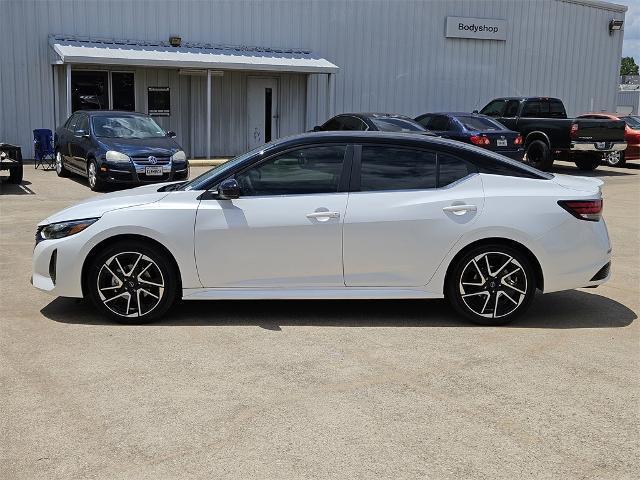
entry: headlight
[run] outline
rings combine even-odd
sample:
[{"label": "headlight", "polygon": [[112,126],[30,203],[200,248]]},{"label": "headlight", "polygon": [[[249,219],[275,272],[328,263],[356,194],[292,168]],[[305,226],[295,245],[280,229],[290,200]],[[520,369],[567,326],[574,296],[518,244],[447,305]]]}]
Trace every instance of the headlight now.
[{"label": "headlight", "polygon": [[182,163],[186,161],[186,155],[184,151],[180,150],[178,151],[172,155],[171,159],[173,162],[177,162]]},{"label": "headlight", "polygon": [[115,163],[130,163],[130,157],[120,152],[114,151],[107,151],[105,156],[107,161]]},{"label": "headlight", "polygon": [[72,221],[53,223],[39,227],[36,233],[36,244],[43,240],[56,239],[67,237],[78,233],[82,231],[98,220],[98,218],[91,218],[87,219],[77,220]]}]

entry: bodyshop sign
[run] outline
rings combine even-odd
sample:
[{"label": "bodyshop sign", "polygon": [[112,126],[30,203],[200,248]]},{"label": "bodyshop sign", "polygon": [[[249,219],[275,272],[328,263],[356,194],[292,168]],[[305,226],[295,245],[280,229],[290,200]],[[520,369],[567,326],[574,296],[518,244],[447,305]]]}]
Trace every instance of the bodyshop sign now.
[{"label": "bodyshop sign", "polygon": [[495,40],[506,41],[506,20],[494,19],[455,17],[446,17],[446,31],[445,36],[449,38],[462,38],[486,40]]}]

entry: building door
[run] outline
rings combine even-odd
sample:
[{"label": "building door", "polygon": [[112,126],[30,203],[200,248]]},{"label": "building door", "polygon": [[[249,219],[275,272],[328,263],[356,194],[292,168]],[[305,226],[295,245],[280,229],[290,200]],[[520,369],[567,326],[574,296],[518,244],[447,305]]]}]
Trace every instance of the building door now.
[{"label": "building door", "polygon": [[277,138],[278,138],[278,80],[274,78],[248,78],[247,89],[248,144],[249,148],[252,149]]}]

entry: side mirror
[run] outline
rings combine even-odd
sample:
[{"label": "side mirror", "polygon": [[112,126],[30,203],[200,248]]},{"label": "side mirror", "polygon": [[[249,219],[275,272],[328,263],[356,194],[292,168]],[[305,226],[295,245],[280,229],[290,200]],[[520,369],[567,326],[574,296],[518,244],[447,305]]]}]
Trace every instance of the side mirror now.
[{"label": "side mirror", "polygon": [[318,132],[322,131],[322,127],[316,125],[315,127],[314,125],[313,132]]},{"label": "side mirror", "polygon": [[168,135],[166,136],[170,138],[174,138],[176,137],[176,133],[173,131],[167,131],[166,135]]},{"label": "side mirror", "polygon": [[218,198],[226,200],[235,199],[240,197],[241,191],[238,183],[235,179],[231,178],[225,180],[219,184],[218,189]]}]

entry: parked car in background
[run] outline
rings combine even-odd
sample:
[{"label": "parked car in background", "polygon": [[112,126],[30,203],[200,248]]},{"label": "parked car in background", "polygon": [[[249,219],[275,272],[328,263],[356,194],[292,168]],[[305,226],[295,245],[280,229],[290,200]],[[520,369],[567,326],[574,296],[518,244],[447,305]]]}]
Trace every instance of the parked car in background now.
[{"label": "parked car in background", "polygon": [[99,111],[77,111],[55,132],[54,140],[56,173],[62,177],[74,173],[87,177],[90,188],[95,191],[101,191],[109,184],[127,184],[131,185],[188,179],[188,163],[185,153],[174,139],[174,132],[165,132],[149,115],[123,111]]},{"label": "parked car in background", "polygon": [[503,125],[490,117],[484,115],[469,113],[455,113],[442,112],[438,113],[427,113],[419,116],[414,119],[428,130],[443,138],[447,138],[473,144],[501,154],[516,160],[522,160],[524,155],[523,140],[519,133],[508,129]]},{"label": "parked car in background", "polygon": [[609,278],[611,248],[602,212],[601,180],[548,174],[473,145],[423,135],[371,132],[330,132],[300,135],[271,142],[234,159],[190,181],[141,187],[94,198],[50,216],[37,226],[32,275],[34,286],[57,296],[89,298],[100,312],[122,323],[141,323],[160,318],[176,300],[263,299],[405,299],[447,298],[458,312],[478,324],[505,324],[530,307],[537,289],[546,293],[601,284]]},{"label": "parked car in background", "polygon": [[479,112],[494,118],[511,130],[517,131],[523,136],[527,162],[538,169],[550,170],[555,159],[573,161],[581,170],[593,170],[600,164],[603,152],[621,151],[626,148],[624,122],[606,119],[567,119],[566,110],[562,101],[556,98],[540,97],[507,97],[492,100]]},{"label": "parked car in background", "polygon": [[12,184],[21,184],[23,177],[23,161],[20,147],[18,146],[0,142],[0,171],[7,170],[9,173],[5,181]]},{"label": "parked car in background", "polygon": [[596,113],[587,113],[579,116],[576,118],[621,120],[625,122],[625,140],[627,143],[627,148],[623,151],[612,151],[604,153],[602,157],[603,161],[610,166],[619,167],[623,166],[626,161],[631,161],[640,160],[640,116],[625,115],[621,116],[613,113],[608,113],[598,112]]},{"label": "parked car in background", "polygon": [[333,117],[322,125],[314,127],[313,131],[379,131],[390,132],[421,133],[430,134],[425,128],[411,118],[403,115],[384,113],[345,113]]}]

